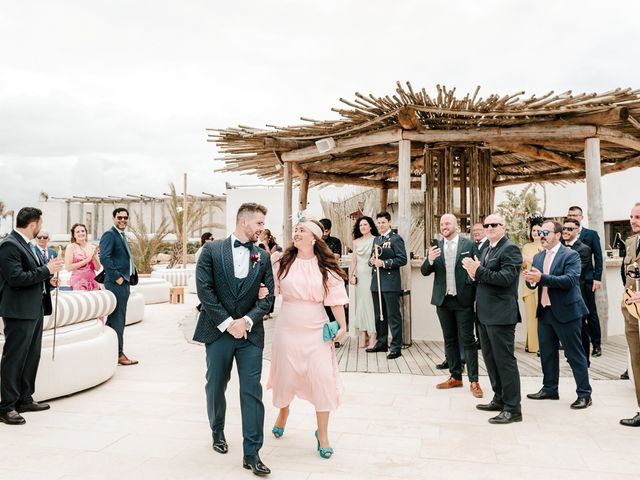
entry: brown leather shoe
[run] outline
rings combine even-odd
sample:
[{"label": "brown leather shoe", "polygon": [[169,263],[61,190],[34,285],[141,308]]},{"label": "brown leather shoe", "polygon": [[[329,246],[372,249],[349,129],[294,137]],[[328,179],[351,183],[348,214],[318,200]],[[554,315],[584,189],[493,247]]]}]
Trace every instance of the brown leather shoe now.
[{"label": "brown leather shoe", "polygon": [[461,380],[454,379],[453,377],[449,377],[446,381],[438,384],[436,386],[437,389],[448,389],[452,388],[461,387],[463,386],[463,381]]},{"label": "brown leather shoe", "polygon": [[474,397],[477,398],[482,398],[483,396],[483,392],[478,382],[471,382],[470,386],[470,390]]},{"label": "brown leather shoe", "polygon": [[126,366],[138,364],[138,361],[132,360],[131,360],[124,354],[123,354],[118,357],[118,364],[121,365]]}]

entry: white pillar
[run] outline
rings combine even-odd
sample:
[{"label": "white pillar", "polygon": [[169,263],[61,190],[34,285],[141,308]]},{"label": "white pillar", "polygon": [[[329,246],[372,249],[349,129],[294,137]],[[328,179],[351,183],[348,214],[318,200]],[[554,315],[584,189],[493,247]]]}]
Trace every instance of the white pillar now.
[{"label": "white pillar", "polygon": [[[605,247],[606,247],[605,237],[603,207],[601,180],[600,138],[595,137],[585,139],[585,165],[587,192],[587,199],[589,227],[598,233],[605,263],[606,263]],[[608,335],[608,300],[605,281],[606,277],[606,265],[603,265],[602,280],[602,288],[596,293],[596,304],[601,326],[602,336],[603,343],[607,341]]]},{"label": "white pillar", "polygon": [[283,184],[284,182],[283,197],[283,244],[282,246],[285,250],[291,241],[292,233],[292,165],[288,162],[284,162],[284,177]]},{"label": "white pillar", "polygon": [[[411,232],[411,179],[410,175],[411,171],[411,142],[408,140],[399,140],[399,146],[398,169],[398,215],[397,222],[398,232],[405,242],[407,258],[407,265],[401,268],[402,284],[403,291],[411,291],[411,270],[409,244]],[[411,308],[409,300],[409,297],[404,297],[403,324],[404,339],[403,343],[407,343],[411,338],[411,325],[409,321],[409,317]]]}]

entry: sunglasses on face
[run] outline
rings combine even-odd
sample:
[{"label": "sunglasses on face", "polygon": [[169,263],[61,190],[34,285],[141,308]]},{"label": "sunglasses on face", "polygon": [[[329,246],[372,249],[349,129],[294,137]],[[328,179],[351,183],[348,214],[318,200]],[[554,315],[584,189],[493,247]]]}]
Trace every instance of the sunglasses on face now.
[{"label": "sunglasses on face", "polygon": [[573,231],[577,229],[579,227],[565,227],[567,226],[563,227],[563,231]]},{"label": "sunglasses on face", "polygon": [[483,228],[486,229],[490,228],[488,227],[496,228],[499,226],[500,226],[504,225],[500,223],[485,223],[487,224],[483,224]]},{"label": "sunglasses on face", "polygon": [[552,233],[556,233],[546,229],[544,230],[539,231],[539,236],[543,237],[547,237],[548,236]]},{"label": "sunglasses on face", "polygon": [[127,220],[130,218],[127,216],[116,216],[116,219],[119,220]]},{"label": "sunglasses on face", "polygon": [[37,236],[36,238],[39,240],[49,239],[49,237],[47,236]]}]

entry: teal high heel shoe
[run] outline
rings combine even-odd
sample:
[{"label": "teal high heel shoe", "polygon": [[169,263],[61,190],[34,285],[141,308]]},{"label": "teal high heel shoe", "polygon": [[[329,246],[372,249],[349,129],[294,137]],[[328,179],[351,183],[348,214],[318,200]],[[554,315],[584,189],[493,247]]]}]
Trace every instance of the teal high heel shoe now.
[{"label": "teal high heel shoe", "polygon": [[334,454],[334,450],[330,447],[326,448],[321,448],[317,430],[315,431],[315,435],[317,442],[317,452],[318,450],[320,456],[325,459],[329,459]]},{"label": "teal high heel shoe", "polygon": [[277,439],[281,438],[284,434],[284,427],[280,428],[274,425],[274,426],[272,429],[272,433],[276,439]]}]

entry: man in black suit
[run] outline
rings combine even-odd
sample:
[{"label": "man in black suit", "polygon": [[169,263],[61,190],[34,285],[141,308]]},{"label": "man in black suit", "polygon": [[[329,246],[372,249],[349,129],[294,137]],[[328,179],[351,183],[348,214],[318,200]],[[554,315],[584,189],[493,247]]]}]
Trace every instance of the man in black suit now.
[{"label": "man in black suit", "polygon": [[[375,270],[372,275],[371,288],[374,306],[377,341],[373,348],[367,348],[365,352],[387,352],[389,348],[388,343],[388,334],[390,328],[392,337],[390,352],[386,358],[393,359],[400,357],[403,340],[403,322],[400,310],[401,279],[400,268],[407,264],[407,258],[404,241],[400,235],[392,231],[390,221],[392,216],[387,212],[379,212],[376,217],[380,235],[374,239],[373,250],[369,265],[379,269],[379,279],[380,285],[378,285],[378,276]],[[380,317],[381,308],[384,312],[382,321]],[[380,296],[382,300],[382,305],[380,305]]]},{"label": "man in black suit", "polygon": [[[259,451],[263,444],[264,408],[262,401],[262,388],[260,384],[264,343],[263,317],[269,312],[274,296],[274,282],[269,253],[254,245],[264,229],[264,222],[267,211],[264,206],[254,203],[246,203],[241,205],[237,213],[235,231],[230,237],[204,245],[196,269],[197,293],[202,306],[193,339],[205,344],[207,369],[205,392],[207,400],[207,411],[213,438],[213,448],[217,453],[227,454],[228,447],[224,433],[226,410],[225,393],[235,358],[239,378],[243,441],[243,467],[252,470],[255,475],[267,475],[271,471],[260,460]],[[268,290],[267,296],[259,300],[259,290],[262,283]]]},{"label": "man in black suit", "polygon": [[[590,248],[578,239],[580,223],[577,219],[569,218],[565,219],[562,231],[562,240],[563,244],[578,252],[581,260],[580,285],[580,289],[583,300],[586,305],[588,296],[592,289],[593,275],[592,253]],[[587,321],[588,315],[584,315],[582,319],[581,335],[583,348],[587,358],[587,364],[590,365],[589,359],[591,354],[589,328]]]},{"label": "man in black suit", "polygon": [[581,338],[582,318],[589,312],[581,296],[579,281],[581,266],[580,254],[561,244],[562,226],[559,222],[547,221],[542,226],[540,237],[544,251],[538,253],[534,257],[531,269],[523,272],[527,287],[539,289],[537,313],[539,342],[543,375],[543,387],[536,393],[527,395],[528,398],[536,400],[559,399],[558,389],[559,377],[559,342],[563,344],[565,354],[571,367],[576,384],[577,400],[571,404],[571,409],[584,409],[592,404],[591,393],[586,356],[582,347]]},{"label": "man in black suit", "polygon": [[522,262],[522,256],[519,248],[505,236],[505,221],[499,214],[491,214],[485,220],[483,225],[489,246],[481,256],[480,260],[468,258],[463,259],[463,265],[470,277],[477,282],[476,305],[478,318],[480,325],[480,336],[482,351],[494,394],[491,403],[475,405],[479,410],[500,412],[497,416],[490,418],[489,422],[493,424],[504,424],[522,421],[520,383],[520,378],[515,353],[515,328],[520,319],[518,304],[518,283]]},{"label": "man in black suit", "polygon": [[0,363],[0,421],[13,426],[26,423],[20,413],[45,410],[49,408],[48,404],[34,402],[33,396],[41,351],[43,324],[43,317],[52,313],[50,290],[52,275],[61,270],[64,264],[62,259],[52,260],[48,263],[31,247],[30,241],[37,236],[42,224],[42,212],[37,208],[25,207],[18,212],[16,219],[16,227],[6,239],[0,243],[0,314],[3,318],[5,342]]},{"label": "man in black suit", "polygon": [[130,286],[137,284],[138,277],[132,253],[128,242],[125,233],[129,218],[129,213],[126,208],[120,207],[115,209],[112,214],[114,226],[103,234],[100,240],[100,261],[104,268],[105,275],[104,284],[105,288],[113,293],[116,298],[116,308],[107,318],[106,325],[114,329],[118,339],[118,364],[123,366],[136,365],[138,361],[129,359],[125,354],[123,348],[127,306],[130,293]]},{"label": "man in black suit", "polygon": [[475,244],[471,240],[461,237],[458,233],[457,218],[452,214],[444,214],[440,220],[440,232],[443,238],[438,245],[430,247],[427,257],[421,267],[421,273],[425,276],[435,273],[431,302],[436,308],[443,333],[445,345],[445,354],[450,372],[450,378],[435,387],[439,389],[462,387],[462,361],[460,353],[460,343],[463,345],[471,391],[475,398],[482,398],[483,393],[478,381],[478,356],[473,322],[474,316],[475,286],[468,281],[468,276],[462,265],[463,258],[473,258],[476,254]]},{"label": "man in black suit", "polygon": [[[581,226],[579,236],[579,240],[590,248],[593,256],[594,271],[591,288],[586,290],[587,298],[585,299],[589,313],[587,317],[587,322],[589,329],[589,334],[593,347],[592,356],[597,357],[602,355],[601,346],[601,329],[596,305],[595,292],[601,288],[603,271],[603,255],[599,234],[594,230]],[[574,218],[583,224],[583,212],[580,206],[571,206],[568,211],[567,218]]]},{"label": "man in black suit", "polygon": [[473,224],[471,231],[471,238],[474,242],[479,255],[481,255],[483,251],[487,248],[489,244],[485,235],[484,230],[483,223],[477,223]]}]

